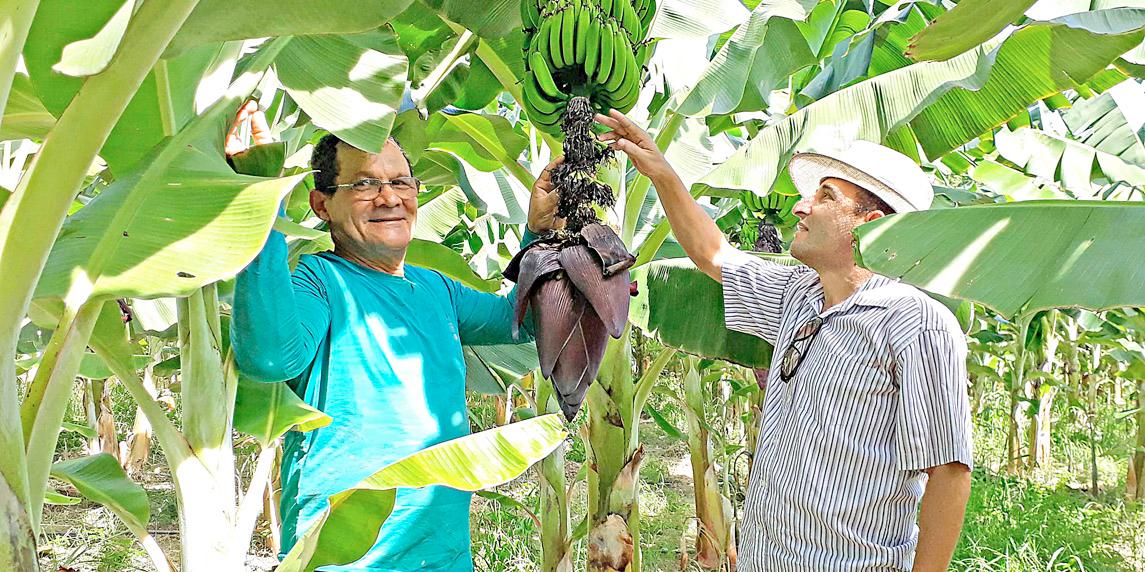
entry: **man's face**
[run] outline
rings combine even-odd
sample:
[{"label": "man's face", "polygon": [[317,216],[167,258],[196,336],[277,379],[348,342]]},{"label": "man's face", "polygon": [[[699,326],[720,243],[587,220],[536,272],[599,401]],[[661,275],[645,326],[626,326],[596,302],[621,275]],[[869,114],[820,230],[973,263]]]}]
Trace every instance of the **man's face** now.
[{"label": "man's face", "polygon": [[791,247],[792,256],[811,267],[826,267],[849,263],[853,257],[851,230],[860,225],[884,215],[879,211],[860,213],[858,199],[865,190],[849,182],[833,178],[822,179],[820,186],[812,197],[801,199],[791,211],[800,218]]},{"label": "man's face", "polygon": [[[352,188],[339,188],[331,196],[315,190],[311,194],[311,205],[321,219],[328,221],[335,244],[364,254],[404,252],[412,239],[413,227],[416,221],[417,197],[404,200],[395,193],[391,185],[382,185],[380,194],[372,200],[360,200]],[[385,181],[411,176],[409,166],[399,147],[391,141],[387,141],[380,153],[367,153],[347,144],[339,143],[336,155],[338,174],[334,184],[349,184],[364,178],[372,178]]]}]

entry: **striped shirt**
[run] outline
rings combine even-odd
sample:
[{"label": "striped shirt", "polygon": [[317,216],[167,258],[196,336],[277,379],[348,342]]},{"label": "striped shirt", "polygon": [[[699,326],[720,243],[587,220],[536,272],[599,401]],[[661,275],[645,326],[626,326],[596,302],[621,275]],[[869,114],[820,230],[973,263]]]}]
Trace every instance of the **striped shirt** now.
[{"label": "striped shirt", "polygon": [[[927,478],[922,470],[956,461],[972,467],[970,424],[965,363],[967,349],[963,334],[950,310],[915,288],[875,274],[845,301],[823,311],[823,290],[818,274],[805,266],[783,266],[745,254],[724,262],[722,272],[726,327],[760,337],[777,347],[769,378],[756,454],[753,462],[738,548],[738,572],[827,571],[907,571],[912,567],[918,536],[916,516]],[[825,320],[790,382],[780,380],[780,361],[796,330],[817,315]]]}]

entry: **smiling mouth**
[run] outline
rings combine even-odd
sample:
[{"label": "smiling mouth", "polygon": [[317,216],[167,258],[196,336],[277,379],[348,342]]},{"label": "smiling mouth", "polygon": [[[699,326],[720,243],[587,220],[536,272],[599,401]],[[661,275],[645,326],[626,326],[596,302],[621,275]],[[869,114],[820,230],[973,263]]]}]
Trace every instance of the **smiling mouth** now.
[{"label": "smiling mouth", "polygon": [[387,217],[383,218],[368,219],[372,223],[387,222],[397,222],[405,220],[403,217]]}]

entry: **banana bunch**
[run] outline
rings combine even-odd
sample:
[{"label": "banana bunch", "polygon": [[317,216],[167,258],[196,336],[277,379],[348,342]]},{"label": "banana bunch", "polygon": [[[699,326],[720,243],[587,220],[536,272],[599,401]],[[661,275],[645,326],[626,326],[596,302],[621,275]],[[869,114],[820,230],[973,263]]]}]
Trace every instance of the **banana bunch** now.
[{"label": "banana bunch", "polygon": [[605,112],[612,107],[625,113],[634,106],[638,97],[651,44],[646,39],[656,7],[656,0],[521,0],[521,14],[525,29],[526,76],[522,87],[525,106],[534,125],[550,133],[559,132],[563,112],[570,97],[587,96],[597,111]]}]

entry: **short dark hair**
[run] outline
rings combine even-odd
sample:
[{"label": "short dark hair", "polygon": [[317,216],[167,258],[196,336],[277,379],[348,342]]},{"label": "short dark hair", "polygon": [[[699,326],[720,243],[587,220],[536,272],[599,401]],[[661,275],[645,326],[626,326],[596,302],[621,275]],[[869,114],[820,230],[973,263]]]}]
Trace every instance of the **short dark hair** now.
[{"label": "short dark hair", "polygon": [[882,212],[887,215],[895,213],[895,210],[890,206],[881,198],[872,192],[863,187],[859,187],[861,192],[856,195],[856,214],[866,214],[877,210]]},{"label": "short dark hair", "polygon": [[[335,181],[338,176],[337,149],[339,144],[344,143],[341,139],[332,133],[328,133],[322,137],[313,149],[310,163],[311,167],[315,172],[313,176],[316,189],[329,195],[335,192],[329,188],[335,185]],[[392,136],[387,139],[396,145],[408,164],[412,175],[412,164],[404,149],[396,139]]]}]

